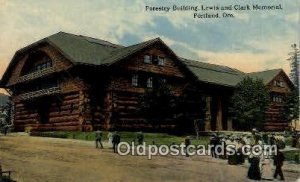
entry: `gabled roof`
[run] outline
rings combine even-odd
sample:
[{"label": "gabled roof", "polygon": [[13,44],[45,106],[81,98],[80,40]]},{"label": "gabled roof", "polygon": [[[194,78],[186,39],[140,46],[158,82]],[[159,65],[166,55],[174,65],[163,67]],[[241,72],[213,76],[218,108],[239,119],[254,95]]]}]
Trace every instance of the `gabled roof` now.
[{"label": "gabled roof", "polygon": [[119,48],[112,51],[109,56],[105,59],[104,59],[103,63],[106,64],[112,64],[137,52],[138,51],[143,49],[153,44],[154,43],[158,42],[162,42],[160,38],[155,38],[141,43],[126,47]]},{"label": "gabled roof", "polygon": [[227,86],[231,87],[235,87],[242,79],[245,73],[242,72],[236,69],[230,68],[230,67],[212,64],[196,61],[195,61],[182,58],[181,59],[183,62],[188,68],[197,78],[200,82],[201,81],[213,84]]},{"label": "gabled roof", "polygon": [[4,85],[8,78],[9,74],[14,66],[16,62],[15,57],[19,54],[25,52],[39,44],[43,43],[47,43],[54,47],[58,50],[67,58],[74,64],[80,64],[97,65],[95,66],[104,65],[109,65],[126,57],[154,43],[159,42],[163,44],[160,38],[153,39],[151,40],[134,45],[126,47],[119,45],[103,40],[80,35],[76,35],[63,32],[60,32],[40,40],[17,51],[14,57],[10,63],[4,74],[2,78],[2,82]]},{"label": "gabled roof", "polygon": [[73,63],[78,64],[88,64],[99,65],[104,64],[104,60],[112,54],[110,53],[116,49],[124,48],[122,47],[124,46],[113,44],[111,43],[103,40],[91,38],[90,37],[82,36],[75,35],[62,32],[53,35],[46,38],[46,39],[49,43],[57,48],[70,59]]},{"label": "gabled roof", "polygon": [[67,58],[74,64],[84,64],[99,65],[103,64],[103,60],[108,57],[113,50],[123,48],[123,46],[111,43],[107,41],[80,35],[76,35],[68,33],[63,32],[59,32],[27,46],[17,51],[12,59],[1,80],[2,86],[6,84],[8,78],[16,62],[15,58],[19,55],[33,48],[38,45],[43,43],[47,43],[54,47],[58,50]]},{"label": "gabled roof", "polygon": [[277,75],[284,70],[280,69],[263,71],[261,72],[245,73],[236,69],[225,66],[212,64],[180,58],[159,38],[157,38],[127,47],[120,45],[114,44],[110,42],[85,36],[59,32],[34,43],[24,48],[17,51],[15,55],[2,78],[2,83],[4,85],[16,61],[14,58],[18,54],[26,51],[41,43],[48,43],[58,50],[74,64],[102,65],[106,65],[108,66],[126,58],[143,49],[156,43],[164,45],[171,54],[186,68],[188,72],[193,74],[199,81],[207,83],[231,87],[235,87],[245,76],[249,76],[253,78],[258,78],[263,80],[266,85]]},{"label": "gabled roof", "polygon": [[268,70],[257,72],[252,72],[247,74],[247,76],[248,76],[255,79],[262,79],[265,85],[267,84],[275,78],[273,77],[275,77],[282,71],[284,70],[280,69],[271,69],[273,70]]},{"label": "gabled roof", "polygon": [[160,42],[163,43],[161,39],[157,38],[134,45],[126,47],[121,45],[114,44],[110,42],[103,40],[89,37],[80,35],[76,35],[64,32],[60,32],[43,39],[17,51],[18,52],[23,52],[31,48],[40,43],[46,42],[58,49],[61,53],[69,59],[75,64],[87,64],[96,65],[111,64],[132,54],[156,42]]}]

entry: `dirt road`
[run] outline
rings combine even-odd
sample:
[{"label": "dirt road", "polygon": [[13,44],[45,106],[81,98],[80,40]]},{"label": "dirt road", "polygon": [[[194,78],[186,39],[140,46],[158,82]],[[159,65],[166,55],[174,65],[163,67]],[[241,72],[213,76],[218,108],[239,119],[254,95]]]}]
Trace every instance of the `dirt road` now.
[{"label": "dirt road", "polygon": [[[141,181],[145,182],[170,181],[195,181],[199,182],[204,181],[232,181],[248,181],[246,177],[247,168],[242,166],[233,166],[227,165],[225,161],[223,163],[209,157],[163,157],[157,156],[150,160],[145,157],[131,156],[122,156],[112,153],[111,149],[96,150],[92,142],[62,139],[44,138],[14,135],[8,136],[0,136],[0,160],[2,161],[4,169],[8,169],[16,171],[13,175],[14,180],[22,182],[69,182],[101,182],[128,182]],[[295,181],[299,175],[295,173],[288,172],[284,172],[287,181]]]}]

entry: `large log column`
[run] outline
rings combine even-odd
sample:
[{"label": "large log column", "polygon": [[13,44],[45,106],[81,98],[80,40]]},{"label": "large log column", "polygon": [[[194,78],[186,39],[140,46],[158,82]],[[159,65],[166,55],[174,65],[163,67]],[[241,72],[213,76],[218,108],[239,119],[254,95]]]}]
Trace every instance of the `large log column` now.
[{"label": "large log column", "polygon": [[232,123],[232,118],[228,118],[227,121],[227,129],[228,131],[232,131],[233,130]]},{"label": "large log column", "polygon": [[84,130],[83,126],[85,121],[85,113],[86,111],[84,99],[85,97],[84,98],[84,93],[83,91],[79,91],[79,109],[80,113],[79,122],[79,130],[82,131]]},{"label": "large log column", "polygon": [[211,97],[207,96],[209,97],[206,97],[206,111],[205,126],[205,131],[210,131],[211,129]]},{"label": "large log column", "polygon": [[219,131],[223,130],[222,121],[222,113],[223,115],[222,110],[222,102],[220,98],[218,98],[217,101],[217,109],[216,124],[216,130]]},{"label": "large log column", "polygon": [[105,129],[109,130],[109,129],[113,128],[111,121],[113,112],[113,99],[112,92],[107,92],[105,99],[104,109],[105,113]]}]

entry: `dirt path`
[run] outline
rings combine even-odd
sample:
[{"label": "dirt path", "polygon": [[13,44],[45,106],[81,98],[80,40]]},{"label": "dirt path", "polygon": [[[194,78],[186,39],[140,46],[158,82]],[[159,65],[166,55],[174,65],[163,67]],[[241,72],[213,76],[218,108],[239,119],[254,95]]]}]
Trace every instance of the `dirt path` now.
[{"label": "dirt path", "polygon": [[[10,169],[17,172],[13,174],[13,178],[18,181],[31,182],[51,182],[65,182],[69,181],[76,182],[96,182],[100,181],[109,182],[128,182],[141,181],[145,182],[168,181],[217,181],[240,181],[248,181],[246,177],[247,168],[239,166],[230,166],[225,163],[215,161],[209,157],[193,157],[189,158],[183,157],[155,157],[149,161],[146,157],[128,156],[124,157],[112,153],[110,149],[96,150],[92,142],[73,140],[32,137],[25,136],[9,135],[11,136],[0,136],[0,160],[2,160],[4,169]],[[284,171],[287,181],[296,181],[298,174]]]}]

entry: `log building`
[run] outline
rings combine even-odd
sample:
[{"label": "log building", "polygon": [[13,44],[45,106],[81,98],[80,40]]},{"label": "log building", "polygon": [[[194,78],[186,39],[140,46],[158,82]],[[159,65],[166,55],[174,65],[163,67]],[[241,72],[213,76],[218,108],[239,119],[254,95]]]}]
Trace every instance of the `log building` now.
[{"label": "log building", "polygon": [[[237,84],[246,75],[263,79],[270,92],[273,102],[267,113],[269,118],[266,127],[273,130],[284,129],[288,126],[288,122],[283,119],[280,114],[284,97],[293,86],[286,74],[281,69],[247,74],[235,69],[224,66],[210,64],[178,57],[162,40],[158,38],[127,47],[106,41],[69,33],[59,32],[34,43],[16,52],[1,80],[1,84],[12,96],[14,113],[13,122],[17,131],[24,131],[26,127],[30,127],[34,130],[46,131],[51,130],[74,130],[89,131],[99,127],[103,129],[132,130],[150,130],[154,127],[145,121],[144,117],[137,112],[139,106],[138,97],[148,89],[155,89],[157,82],[161,81],[170,86],[174,95],[179,96],[184,94],[188,95],[188,115],[192,121],[197,120],[203,121],[202,130],[232,130],[232,123],[228,113],[229,100]],[[175,129],[176,123],[171,122],[161,125],[167,130]],[[194,123],[180,123],[184,127],[191,127]],[[203,107],[207,108],[205,113],[201,113]]]}]

